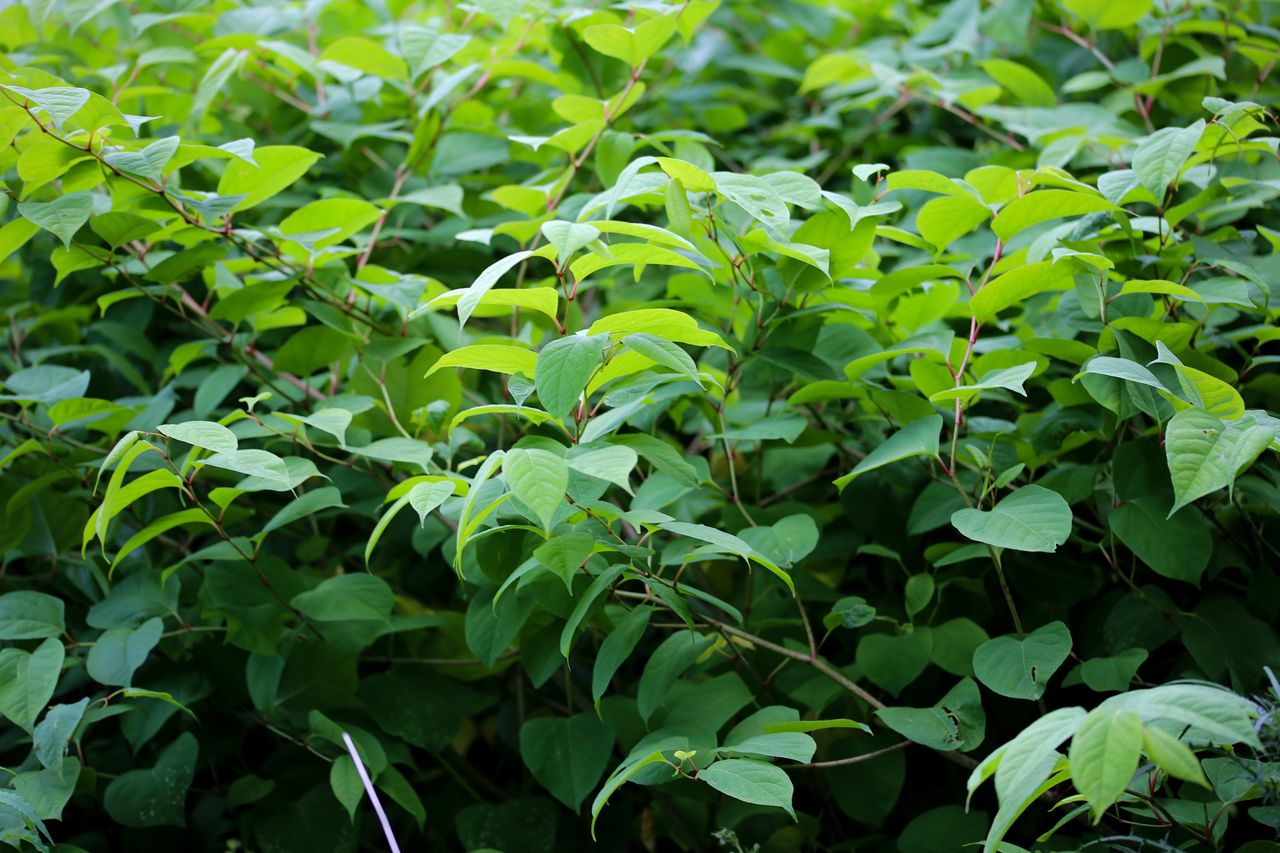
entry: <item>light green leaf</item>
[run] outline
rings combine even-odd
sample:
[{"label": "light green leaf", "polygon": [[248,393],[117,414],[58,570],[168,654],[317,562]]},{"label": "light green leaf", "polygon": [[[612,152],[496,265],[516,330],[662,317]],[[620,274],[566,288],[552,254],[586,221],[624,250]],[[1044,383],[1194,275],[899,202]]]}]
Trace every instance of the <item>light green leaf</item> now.
[{"label": "light green leaf", "polygon": [[220,424],[207,421],[190,421],[177,424],[163,424],[157,427],[157,431],[170,438],[216,453],[234,454],[238,447],[238,440],[231,430]]},{"label": "light green leaf", "polygon": [[601,364],[604,350],[610,340],[605,335],[569,335],[552,341],[537,354],[537,364],[534,376],[539,399],[548,413],[561,417],[565,416],[581,399],[588,382]]},{"label": "light green leaf", "polygon": [[917,214],[916,226],[921,236],[940,250],[947,248],[956,240],[980,225],[992,215],[989,209],[967,192],[959,195],[935,198],[925,203]]},{"label": "light green leaf", "polygon": [[1143,750],[1158,767],[1172,777],[1211,788],[1198,759],[1189,746],[1175,736],[1157,727],[1145,726],[1142,733],[1143,741]]},{"label": "light green leaf", "polygon": [[633,776],[647,766],[667,760],[661,751],[656,750],[641,758],[629,761],[624,761],[609,777],[606,782],[593,801],[591,809],[592,818],[591,829],[593,841],[595,837],[595,824],[600,813],[614,792]]},{"label": "light green leaf", "polygon": [[1169,422],[1165,436],[1165,452],[1175,494],[1175,499],[1170,515],[1197,499],[1225,487],[1232,487],[1235,479],[1277,436],[1273,427],[1241,421],[1225,422],[1202,410],[1191,408],[1177,413]]},{"label": "light green leaf", "polygon": [[[459,297],[457,303],[460,324],[465,325],[481,299],[498,281],[506,273],[534,254],[532,251],[520,251],[501,259],[487,267]],[[445,358],[455,353],[448,353]]]},{"label": "light green leaf", "polygon": [[303,176],[307,171],[322,155],[302,147],[282,145],[257,147],[254,153],[255,165],[240,159],[234,159],[229,162],[218,183],[217,192],[220,196],[245,196],[234,206],[233,210],[244,210],[255,206],[279,193]]},{"label": "light green leaf", "polygon": [[78,230],[88,221],[94,210],[93,194],[86,191],[68,193],[51,202],[25,202],[18,205],[18,211],[26,219],[55,234],[62,242],[65,249],[70,249],[71,241]]},{"label": "light green leaf", "polygon": [[1177,178],[1183,166],[1194,151],[1204,132],[1207,123],[1202,119],[1185,128],[1170,127],[1162,128],[1151,134],[1138,145],[1132,157],[1132,166],[1143,186],[1158,199],[1163,199],[1166,191]]},{"label": "light green leaf", "polygon": [[792,806],[793,784],[783,769],[763,761],[744,759],[727,759],[715,763],[699,772],[698,778],[718,791],[742,802],[782,808],[794,818],[795,814]]},{"label": "light green leaf", "polygon": [[651,18],[631,29],[611,24],[589,26],[582,31],[582,38],[597,52],[623,61],[634,69],[646,61],[675,33],[677,21],[675,14]]},{"label": "light green leaf", "polygon": [[283,459],[267,451],[255,449],[219,452],[201,460],[199,464],[228,470],[280,484],[287,488],[290,483],[289,469]]},{"label": "light green leaf", "polygon": [[1090,712],[1080,724],[1074,735],[1069,753],[1069,759],[1073,785],[1088,800],[1095,823],[1124,792],[1137,769],[1143,744],[1143,727],[1141,718],[1133,711],[1117,711],[1100,707]]},{"label": "light green leaf", "polygon": [[545,529],[549,531],[552,518],[565,501],[565,496],[568,486],[568,467],[562,458],[546,450],[516,448],[507,453],[502,464],[504,478],[513,495],[532,510]]},{"label": "light green leaf", "polygon": [[19,86],[0,84],[0,88],[4,89],[34,104],[48,117],[55,131],[61,133],[64,123],[89,102],[92,93],[87,89],[68,87],[50,87],[33,90]]},{"label": "light green leaf", "polygon": [[442,33],[437,25],[433,22],[426,25],[404,24],[400,27],[399,38],[401,52],[405,60],[409,63],[412,79],[416,81],[419,76],[426,71],[447,61],[467,45],[471,37],[463,34],[449,33]]},{"label": "light green leaf", "polygon": [[1053,552],[1066,541],[1071,532],[1072,516],[1069,505],[1058,493],[1037,485],[1029,485],[1020,488],[1000,501],[989,511],[967,508],[956,511],[951,517],[952,524],[960,533],[968,538],[994,547],[1036,552]]},{"label": "light green leaf", "polygon": [[538,361],[538,353],[522,347],[503,345],[499,343],[475,343],[473,345],[446,352],[425,372],[428,377],[436,371],[446,368],[469,368],[473,370],[491,370],[495,373],[514,374],[521,373],[531,378],[535,378]]},{"label": "light green leaf", "polygon": [[102,684],[127,687],[132,686],[132,678],[137,669],[143,665],[150,653],[159,642],[164,627],[161,618],[151,618],[135,629],[127,628],[113,628],[103,633],[95,642],[88,655],[86,668],[90,677]]},{"label": "light green leaf", "polygon": [[805,763],[812,761],[817,745],[813,738],[805,734],[797,732],[779,732],[762,734],[722,746],[716,751],[721,755],[754,755],[789,759]]},{"label": "light green leaf", "polygon": [[748,214],[781,235],[787,234],[790,219],[790,214],[785,201],[769,183],[756,176],[726,172],[714,172],[712,177],[720,194],[743,209]]},{"label": "light green leaf", "polygon": [[1063,0],[1063,5],[1070,11],[1084,20],[1090,27],[1098,29],[1121,29],[1131,26],[1149,13],[1154,4],[1153,0],[1134,0],[1134,2],[1120,4],[1106,0]]},{"label": "light green leaf", "polygon": [[1069,264],[1055,265],[1049,260],[1016,267],[990,280],[971,300],[971,309],[975,318],[982,323],[989,322],[1002,310],[1020,304],[1034,295],[1051,290],[1066,290],[1072,287],[1073,281]]},{"label": "light green leaf", "polygon": [[1029,227],[1058,218],[1084,215],[1090,213],[1121,210],[1117,206],[1099,196],[1063,189],[1043,189],[1017,198],[1001,209],[992,222],[992,231],[1002,239],[1007,240]]},{"label": "light green leaf", "polygon": [[165,167],[173,157],[181,141],[178,136],[170,136],[152,142],[138,151],[117,150],[106,153],[103,158],[106,164],[116,169],[159,183],[163,176]]},{"label": "light green leaf", "polygon": [[638,461],[638,454],[629,447],[613,445],[588,448],[581,445],[570,452],[566,459],[568,465],[572,470],[613,483],[624,489],[628,494],[632,493],[629,477]]},{"label": "light green leaf", "polygon": [[62,641],[56,638],[47,638],[31,653],[14,648],[0,649],[0,713],[26,732],[33,733],[36,720],[48,705],[57,685],[65,655]]},{"label": "light green leaf", "polygon": [[557,267],[564,268],[576,252],[599,238],[601,232],[591,225],[560,220],[552,220],[542,224],[541,233],[556,250]]}]

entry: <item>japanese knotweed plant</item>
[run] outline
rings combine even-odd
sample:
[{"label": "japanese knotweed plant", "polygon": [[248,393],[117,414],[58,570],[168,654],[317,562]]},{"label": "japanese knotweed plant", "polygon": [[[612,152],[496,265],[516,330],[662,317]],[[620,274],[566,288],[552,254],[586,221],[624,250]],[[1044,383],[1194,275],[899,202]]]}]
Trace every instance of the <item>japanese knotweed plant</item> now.
[{"label": "japanese knotweed plant", "polygon": [[1039,2],[562,3],[509,0],[407,3],[58,0],[0,8],[0,335],[0,715],[0,840],[38,850],[354,851],[358,849],[681,849],[874,850],[1280,849],[1273,699],[1260,698],[1266,667],[1280,665],[1280,468],[1280,277],[1274,3]]}]

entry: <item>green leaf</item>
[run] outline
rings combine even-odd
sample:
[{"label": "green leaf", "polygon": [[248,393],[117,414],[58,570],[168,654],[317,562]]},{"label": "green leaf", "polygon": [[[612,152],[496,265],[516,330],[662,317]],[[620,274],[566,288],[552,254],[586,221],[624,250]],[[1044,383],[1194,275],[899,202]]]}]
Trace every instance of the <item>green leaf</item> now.
[{"label": "green leaf", "polygon": [[1225,487],[1231,489],[1236,478],[1276,438],[1274,427],[1242,421],[1224,422],[1202,410],[1191,408],[1178,412],[1169,422],[1165,436],[1165,451],[1175,497],[1169,516],[1193,501]]},{"label": "green leaf", "polygon": [[1187,160],[1194,151],[1204,132],[1207,123],[1202,119],[1185,128],[1169,127],[1159,129],[1141,142],[1133,153],[1132,167],[1142,185],[1158,199],[1163,200],[1166,191],[1177,178]]},{"label": "green leaf", "polygon": [[1007,240],[1031,226],[1055,219],[1100,212],[1119,211],[1117,206],[1098,196],[1062,189],[1044,189],[1019,197],[1001,209],[992,222],[992,231],[1003,240]]},{"label": "green leaf", "polygon": [[725,744],[716,751],[720,755],[749,755],[781,758],[785,758],[804,763],[811,762],[817,747],[813,738],[805,734],[797,732],[777,732],[762,734]]},{"label": "green leaf", "polygon": [[591,810],[592,818],[591,829],[593,841],[595,838],[595,824],[600,813],[614,792],[633,776],[644,768],[653,764],[667,761],[661,750],[656,750],[638,759],[625,761],[610,775],[593,801]]},{"label": "green leaf", "polygon": [[72,239],[78,230],[88,221],[94,210],[93,194],[89,192],[71,192],[51,202],[25,202],[18,205],[18,211],[24,218],[53,233],[60,239],[66,249],[70,249]]},{"label": "green leaf", "polygon": [[467,45],[472,37],[462,34],[442,33],[437,25],[432,23],[427,25],[404,24],[400,27],[399,38],[402,56],[409,63],[412,79],[416,81],[422,73],[449,60]]},{"label": "green leaf", "polygon": [[1000,695],[1018,699],[1036,700],[1043,694],[1049,680],[1068,657],[1072,647],[1072,638],[1065,624],[1055,621],[1043,626],[1020,639],[1010,636],[997,637],[984,642],[974,653],[973,664],[976,677],[987,687]]},{"label": "green leaf", "polygon": [[217,185],[217,193],[222,196],[232,197],[241,195],[245,197],[234,205],[234,210],[244,210],[255,206],[278,194],[303,176],[307,171],[322,155],[302,147],[283,145],[272,145],[255,148],[254,159],[257,165],[238,159],[230,160]]},{"label": "green leaf", "polygon": [[662,703],[674,683],[711,645],[712,639],[690,631],[681,631],[667,637],[647,660],[639,682],[637,696],[637,710],[643,719],[648,720]]},{"label": "green leaf", "polygon": [[651,18],[631,29],[611,24],[589,26],[582,31],[582,38],[597,52],[623,61],[634,69],[646,61],[675,33],[677,21],[675,14]]},{"label": "green leaf", "polygon": [[860,475],[900,460],[924,455],[937,457],[939,449],[939,442],[943,421],[941,415],[933,414],[912,422],[878,445],[857,464],[850,473],[836,480],[835,485],[841,490]]},{"label": "green leaf", "polygon": [[696,381],[700,381],[698,370],[691,357],[676,344],[653,335],[641,333],[624,336],[623,341],[627,347],[658,364]]},{"label": "green leaf", "polygon": [[1154,5],[1154,0],[1138,0],[1132,3],[1116,4],[1107,0],[1064,0],[1063,5],[1070,11],[1084,20],[1091,27],[1097,29],[1122,29],[1131,26],[1148,14]]},{"label": "green leaf", "polygon": [[238,448],[238,441],[234,433],[222,424],[206,421],[190,421],[178,424],[163,424],[157,427],[157,431],[170,438],[217,453],[234,454]]},{"label": "green leaf", "polygon": [[1145,497],[1120,504],[1108,518],[1108,524],[1118,540],[1137,555],[1147,566],[1165,577],[1197,584],[1210,561],[1213,549],[1213,537],[1201,514],[1185,508],[1174,515],[1167,512],[1168,498]]},{"label": "green leaf", "polygon": [[151,521],[144,527],[128,539],[118,552],[111,565],[112,574],[117,566],[134,551],[166,532],[177,527],[194,524],[213,525],[213,520],[200,508],[192,508],[162,516]]},{"label": "green leaf", "polygon": [[253,477],[261,478],[267,481],[280,484],[286,488],[290,487],[291,483],[289,470],[284,460],[268,451],[252,449],[227,452],[219,452],[199,461],[201,465],[228,470]]},{"label": "green leaf", "polygon": [[1174,683],[1151,688],[1129,691],[1109,698],[1099,706],[1119,710],[1130,710],[1138,713],[1144,723],[1162,721],[1196,730],[1197,736],[1221,744],[1245,743],[1256,746],[1259,742],[1253,723],[1257,714],[1257,707],[1251,700],[1214,685],[1199,683]]},{"label": "green leaf", "polygon": [[715,346],[730,349],[717,333],[700,328],[696,319],[685,312],[664,308],[652,308],[620,312],[599,318],[589,327],[588,335],[608,333],[614,338],[621,339],[635,333],[647,333],[671,342],[700,346]]},{"label": "green leaf", "polygon": [[529,720],[520,728],[520,752],[525,764],[538,782],[567,807],[577,813],[582,802],[599,781],[608,765],[614,739],[612,731],[592,713],[583,713],[568,718],[544,717]]},{"label": "green leaf", "polygon": [[345,508],[340,491],[332,487],[323,487],[302,494],[276,512],[263,527],[259,534],[260,537],[300,519],[329,508]]},{"label": "green leaf", "polygon": [[137,669],[143,665],[160,640],[164,625],[160,618],[151,618],[135,629],[127,628],[115,628],[102,633],[90,650],[86,665],[89,676],[101,684],[128,687],[132,685],[132,678]]},{"label": "green leaf", "polygon": [[350,818],[354,821],[356,810],[364,794],[364,787],[353,759],[348,755],[339,755],[330,766],[329,777],[330,788],[335,797],[347,812]]},{"label": "green leaf", "polygon": [[1073,784],[1089,803],[1094,821],[1098,821],[1106,810],[1122,796],[1138,766],[1143,744],[1143,727],[1141,718],[1134,712],[1098,708],[1088,714],[1080,724],[1073,737],[1069,758]]},{"label": "green leaf", "polygon": [[795,814],[792,804],[793,786],[791,780],[783,770],[766,762],[748,759],[727,759],[715,763],[699,772],[697,778],[721,793],[743,802],[781,808],[795,819]]},{"label": "green leaf", "polygon": [[632,490],[629,478],[638,461],[638,454],[629,447],[613,445],[591,447],[586,445],[579,445],[567,455],[566,460],[569,468],[580,473],[616,484],[629,494]]},{"label": "green leaf", "polygon": [[141,828],[164,826],[185,826],[185,799],[194,775],[195,764],[199,748],[196,738],[191,732],[183,732],[161,753],[153,767],[147,770],[137,769],[129,770],[110,782],[103,795],[103,805],[113,821],[125,826]]},{"label": "green leaf", "polygon": [[50,87],[33,90],[18,86],[0,84],[0,88],[4,89],[36,105],[49,119],[55,131],[61,134],[64,123],[89,102],[92,93],[86,89],[67,87]]},{"label": "green leaf", "polygon": [[538,353],[535,377],[538,396],[546,411],[559,417],[564,417],[581,398],[590,378],[600,366],[604,349],[608,344],[608,337],[601,335],[586,336],[572,335],[553,340]]},{"label": "green leaf", "polygon": [[739,538],[757,552],[765,555],[780,566],[792,567],[811,553],[817,546],[820,535],[819,527],[810,515],[801,513],[784,517],[770,526],[760,525],[740,531]]},{"label": "green leaf", "polygon": [[564,503],[569,480],[568,467],[563,459],[549,451],[537,449],[515,449],[508,452],[502,462],[503,477],[514,496],[531,509],[549,533],[552,518]]},{"label": "green leaf", "polygon": [[790,575],[739,537],[706,525],[674,521],[664,521],[659,525],[662,529],[707,543],[714,552],[732,554],[761,565],[780,579],[794,592],[794,585]]},{"label": "green leaf", "polygon": [[1080,668],[1081,678],[1090,689],[1100,692],[1119,692],[1127,690],[1139,667],[1148,657],[1148,653],[1145,649],[1133,648],[1111,657],[1093,658],[1084,662]]},{"label": "green leaf", "polygon": [[557,575],[565,584],[567,590],[572,593],[574,578],[593,551],[595,540],[590,534],[578,532],[557,535],[534,549],[533,556],[537,561]]},{"label": "green leaf", "polygon": [[1052,290],[1066,290],[1072,286],[1072,277],[1069,265],[1063,264],[1056,265],[1048,260],[1036,263],[1018,266],[992,279],[973,296],[970,304],[974,317],[980,322],[989,322],[1002,310],[1022,303],[1033,295]]},{"label": "green leaf", "polygon": [[72,704],[61,704],[51,707],[34,730],[33,739],[34,752],[41,765],[57,773],[61,772],[70,742],[90,702],[87,696]]},{"label": "green leaf", "polygon": [[395,601],[394,593],[385,581],[374,575],[359,573],[340,575],[326,579],[313,589],[299,594],[292,599],[291,604],[309,618],[323,622],[350,621],[369,621],[387,623]]},{"label": "green leaf", "polygon": [[1161,770],[1173,777],[1209,788],[1210,785],[1198,760],[1189,746],[1177,737],[1159,728],[1145,725],[1142,732],[1143,744],[1142,749]]},{"label": "green leaf", "polygon": [[989,511],[967,508],[956,511],[951,517],[952,525],[965,537],[994,547],[1033,552],[1053,552],[1071,535],[1072,515],[1069,505],[1058,493],[1037,485],[1024,486],[1002,499]]},{"label": "green leaf", "polygon": [[65,656],[62,642],[54,637],[45,640],[31,653],[13,648],[0,649],[0,713],[26,732],[32,733],[37,719],[46,707],[56,688]]},{"label": "green leaf", "polygon": [[458,298],[457,307],[460,324],[465,325],[484,295],[508,272],[533,255],[533,251],[520,251],[499,260],[487,267]]},{"label": "green leaf", "polygon": [[749,215],[780,234],[786,234],[790,221],[790,214],[785,201],[770,184],[761,178],[755,176],[728,172],[716,172],[712,175],[719,193],[728,200],[738,205]]},{"label": "green leaf", "polygon": [[28,590],[20,590],[0,595],[0,640],[22,640],[58,637],[66,630],[64,600],[45,593]]},{"label": "green leaf", "polygon": [[981,68],[1019,101],[1030,106],[1041,107],[1052,107],[1057,101],[1053,88],[1038,74],[1023,64],[1005,59],[988,59],[980,63]]},{"label": "green leaf", "polygon": [[932,199],[924,204],[917,215],[916,226],[921,236],[940,250],[945,249],[958,239],[983,223],[992,215],[989,209],[969,193]]},{"label": "green leaf", "polygon": [[613,629],[605,636],[593,664],[592,685],[592,699],[597,708],[612,679],[624,662],[628,659],[643,636],[650,620],[653,608],[645,607],[636,607],[614,625]]},{"label": "green leaf", "polygon": [[1034,360],[1013,367],[991,370],[985,373],[973,384],[961,385],[929,395],[930,402],[939,402],[958,399],[964,401],[969,401],[981,391],[1000,388],[1026,396],[1024,384],[1038,366]]},{"label": "green leaf", "polygon": [[538,354],[526,348],[509,345],[485,344],[477,344],[459,348],[445,353],[434,363],[426,375],[428,377],[440,370],[449,367],[459,367],[496,372],[509,375],[522,374],[527,377],[534,378],[538,359]]},{"label": "green leaf", "polygon": [[303,241],[302,235],[323,235],[305,241],[317,250],[338,244],[377,221],[383,213],[378,207],[364,200],[349,198],[330,198],[311,202],[291,212],[279,225],[281,233],[287,236],[296,236]]},{"label": "green leaf", "polygon": [[159,183],[163,176],[165,167],[173,157],[181,141],[176,135],[154,141],[138,151],[117,150],[106,153],[102,159],[108,166]]},{"label": "green leaf", "polygon": [[555,250],[557,266],[564,269],[574,254],[600,237],[601,232],[591,225],[560,220],[553,220],[542,224],[540,231]]}]

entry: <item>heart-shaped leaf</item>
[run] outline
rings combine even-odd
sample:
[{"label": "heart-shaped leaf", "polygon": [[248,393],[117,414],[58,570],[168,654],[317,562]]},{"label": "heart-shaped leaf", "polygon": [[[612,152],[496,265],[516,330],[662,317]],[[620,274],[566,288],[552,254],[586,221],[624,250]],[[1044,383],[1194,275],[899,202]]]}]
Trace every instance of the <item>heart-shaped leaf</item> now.
[{"label": "heart-shaped leaf", "polygon": [[131,770],[114,779],[106,789],[103,800],[104,805],[111,818],[122,825],[140,828],[163,826],[185,826],[185,799],[193,777],[198,748],[195,736],[189,732],[184,732],[163,751],[154,766],[147,770]]},{"label": "heart-shaped leaf", "polygon": [[1049,679],[1069,656],[1072,646],[1072,638],[1066,625],[1056,621],[1043,626],[1020,640],[1010,635],[994,638],[982,644],[974,653],[973,664],[976,676],[986,687],[1001,695],[1013,698],[1035,700],[1042,695]]},{"label": "heart-shaped leaf", "polygon": [[540,717],[526,722],[520,732],[520,751],[526,765],[535,778],[557,799],[576,812],[585,798],[594,788],[607,768],[613,743],[613,732],[594,713],[584,713],[567,718]]},{"label": "heart-shaped leaf", "polygon": [[951,518],[953,526],[967,538],[995,547],[1034,552],[1052,552],[1069,538],[1073,518],[1068,502],[1058,493],[1037,485],[1027,485],[1004,498],[990,511],[967,508],[956,511]]}]

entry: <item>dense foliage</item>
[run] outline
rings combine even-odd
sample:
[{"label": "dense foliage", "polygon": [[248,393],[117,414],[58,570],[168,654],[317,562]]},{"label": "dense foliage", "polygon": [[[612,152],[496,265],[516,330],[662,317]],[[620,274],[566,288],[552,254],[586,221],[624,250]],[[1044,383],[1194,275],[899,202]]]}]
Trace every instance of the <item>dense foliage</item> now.
[{"label": "dense foliage", "polygon": [[0,512],[0,839],[22,849],[256,851],[458,850],[657,849],[768,851],[1280,850],[1280,683],[1280,465],[1280,225],[1274,70],[1280,46],[1276,3],[1226,0],[807,0],[586,3],[545,0],[263,0],[32,0],[0,7]]}]

